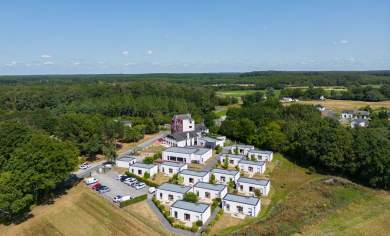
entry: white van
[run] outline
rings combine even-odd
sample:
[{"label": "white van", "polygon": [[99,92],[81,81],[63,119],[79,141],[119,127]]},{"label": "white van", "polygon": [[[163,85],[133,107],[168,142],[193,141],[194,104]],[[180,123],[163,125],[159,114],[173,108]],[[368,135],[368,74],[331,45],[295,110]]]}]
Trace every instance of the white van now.
[{"label": "white van", "polygon": [[90,178],[85,178],[84,180],[85,184],[90,185],[95,183],[99,181],[97,179],[93,177],[88,177]]},{"label": "white van", "polygon": [[120,196],[122,195],[118,195],[113,198],[113,202],[117,203],[129,200],[133,199],[132,198],[130,195]]}]

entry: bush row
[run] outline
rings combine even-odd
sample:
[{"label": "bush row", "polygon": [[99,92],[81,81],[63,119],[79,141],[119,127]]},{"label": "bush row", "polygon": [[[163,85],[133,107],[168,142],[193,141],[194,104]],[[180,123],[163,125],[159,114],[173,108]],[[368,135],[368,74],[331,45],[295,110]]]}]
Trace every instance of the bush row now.
[{"label": "bush row", "polygon": [[139,196],[132,199],[126,201],[120,202],[120,206],[121,208],[135,203],[143,201],[147,199],[147,194],[145,194],[140,196]]}]

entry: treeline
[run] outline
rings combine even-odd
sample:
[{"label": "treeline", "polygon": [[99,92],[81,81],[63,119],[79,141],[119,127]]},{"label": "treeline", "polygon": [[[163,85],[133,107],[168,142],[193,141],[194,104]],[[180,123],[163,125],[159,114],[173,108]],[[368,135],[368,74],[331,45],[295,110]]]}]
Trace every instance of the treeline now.
[{"label": "treeline", "polygon": [[32,205],[41,203],[53,197],[55,190],[59,188],[59,184],[66,180],[69,176],[69,173],[74,170],[78,162],[78,150],[71,142],[63,141],[39,131],[34,130],[18,122],[0,122],[0,222],[6,222],[11,220],[23,218],[29,211]]},{"label": "treeline", "polygon": [[327,91],[322,88],[316,88],[312,86],[305,88],[285,88],[281,90],[281,97],[287,97],[305,99],[318,99],[322,96],[333,99],[346,100],[372,101],[381,101],[390,99],[390,84],[386,84],[379,87],[365,86],[353,86],[349,87],[344,90],[331,89],[330,91]]},{"label": "treeline", "polygon": [[262,100],[260,95],[250,95],[251,99],[246,98],[242,108],[231,108],[227,113],[227,119],[222,124],[220,132],[232,139],[242,142],[252,144],[258,147],[280,152],[302,164],[320,171],[332,174],[345,176],[372,187],[390,189],[390,130],[388,124],[387,117],[383,115],[376,117],[382,121],[376,120],[373,128],[360,128],[352,129],[341,126],[337,121],[322,117],[314,106],[296,104],[284,107],[275,99]]}]

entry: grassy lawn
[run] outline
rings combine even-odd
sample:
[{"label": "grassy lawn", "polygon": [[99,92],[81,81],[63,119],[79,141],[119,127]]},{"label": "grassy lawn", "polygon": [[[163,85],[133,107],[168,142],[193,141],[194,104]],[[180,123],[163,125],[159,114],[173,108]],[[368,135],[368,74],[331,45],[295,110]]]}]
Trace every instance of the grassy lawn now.
[{"label": "grassy lawn", "polygon": [[152,181],[155,183],[159,185],[163,183],[165,183],[169,181],[169,177],[164,175],[164,174],[160,172],[158,173],[153,177]]},{"label": "grassy lawn", "polygon": [[116,207],[111,204],[105,199],[84,186],[82,183],[73,188],[65,195],[57,199],[54,204],[34,207],[32,211],[33,217],[24,222],[17,225],[10,225],[8,226],[0,225],[0,235],[8,235],[12,236],[23,235],[138,235],[143,236],[156,235],[170,235],[166,232],[157,227],[155,223],[132,216],[122,209]]},{"label": "grassy lawn", "polygon": [[390,101],[370,102],[361,101],[341,100],[334,100],[328,99],[324,101],[316,100],[300,101],[296,103],[315,105],[319,104],[325,107],[333,110],[337,112],[341,112],[343,110],[352,110],[361,108],[366,106],[370,106],[373,110],[379,109],[383,107],[389,109],[390,107]]}]

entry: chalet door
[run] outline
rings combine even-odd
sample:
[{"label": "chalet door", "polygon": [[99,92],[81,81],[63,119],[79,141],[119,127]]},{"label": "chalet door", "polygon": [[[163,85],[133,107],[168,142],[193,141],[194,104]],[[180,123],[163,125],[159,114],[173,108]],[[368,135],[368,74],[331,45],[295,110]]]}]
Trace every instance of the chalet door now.
[{"label": "chalet door", "polygon": [[184,219],[187,221],[190,221],[190,217],[191,219],[190,214],[185,213],[184,215]]}]

